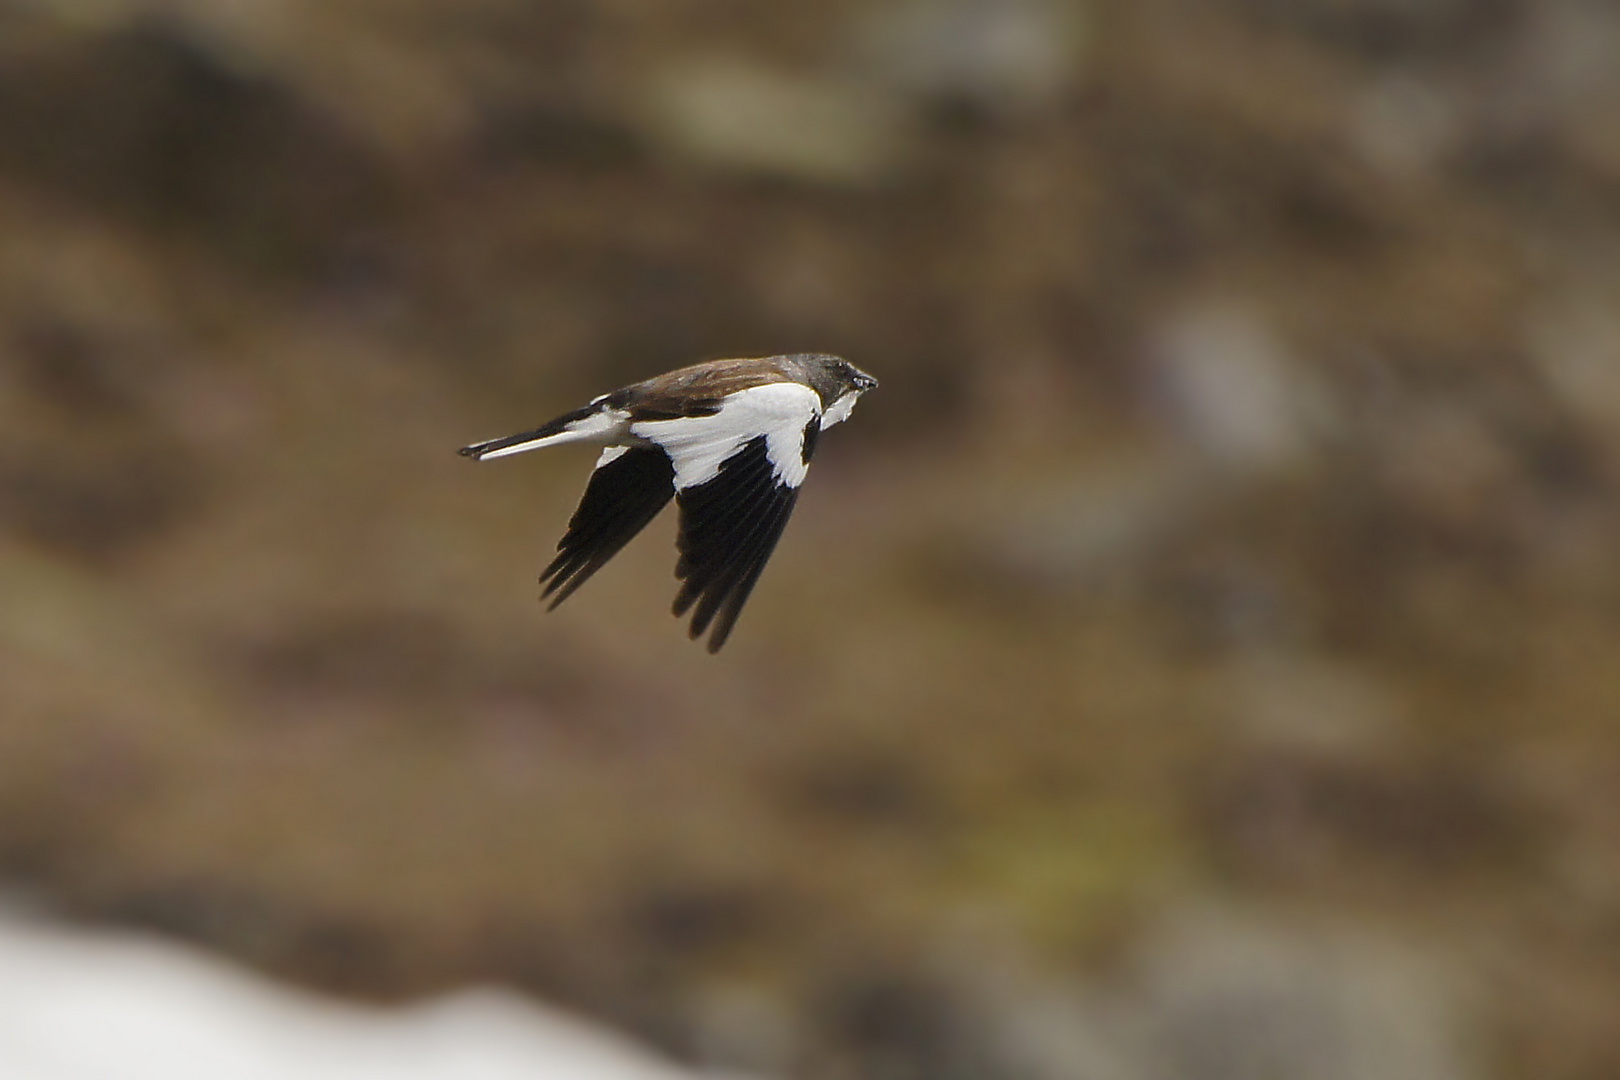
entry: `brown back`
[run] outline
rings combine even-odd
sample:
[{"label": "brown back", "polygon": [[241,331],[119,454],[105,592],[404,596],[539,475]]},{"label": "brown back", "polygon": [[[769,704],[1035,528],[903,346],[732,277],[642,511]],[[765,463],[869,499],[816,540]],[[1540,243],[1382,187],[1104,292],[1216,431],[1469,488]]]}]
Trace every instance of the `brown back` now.
[{"label": "brown back", "polygon": [[672,419],[681,417],[713,415],[726,395],[751,387],[781,382],[800,381],[777,357],[765,358],[725,359],[706,362],[675,370],[616,391],[608,396],[607,403],[615,408],[628,410],[634,420]]}]

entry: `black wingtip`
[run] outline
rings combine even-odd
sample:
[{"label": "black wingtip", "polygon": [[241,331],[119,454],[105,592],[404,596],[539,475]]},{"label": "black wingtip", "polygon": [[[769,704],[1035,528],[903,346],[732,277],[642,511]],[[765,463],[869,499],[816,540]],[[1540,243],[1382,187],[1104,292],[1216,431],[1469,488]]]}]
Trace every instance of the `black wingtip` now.
[{"label": "black wingtip", "polygon": [[[705,618],[701,613],[692,619],[687,629],[689,640],[696,641],[709,631],[712,614]],[[709,639],[705,644],[706,651],[712,655],[718,653],[729,635],[730,626],[716,626],[714,632],[709,635]],[[678,600],[676,615],[681,617],[691,605],[691,601],[682,606]],[[697,600],[695,595],[692,600]]]},{"label": "black wingtip", "polygon": [[482,444],[477,444],[462,447],[457,450],[457,454],[460,456],[477,459],[480,455],[482,451]]},{"label": "black wingtip", "polygon": [[631,448],[595,470],[552,560],[539,577],[547,612],[556,609],[650,522],[673,497],[673,464],[663,451],[651,448]]}]

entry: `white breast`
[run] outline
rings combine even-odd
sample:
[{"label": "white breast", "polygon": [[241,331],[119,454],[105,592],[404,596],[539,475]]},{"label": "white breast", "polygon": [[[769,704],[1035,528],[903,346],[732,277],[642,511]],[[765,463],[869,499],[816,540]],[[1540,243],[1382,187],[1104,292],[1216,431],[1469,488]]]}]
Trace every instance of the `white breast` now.
[{"label": "white breast", "polygon": [[820,421],[820,428],[824,430],[848,418],[852,411],[861,392],[857,390],[852,390],[839,397],[827,408]]}]

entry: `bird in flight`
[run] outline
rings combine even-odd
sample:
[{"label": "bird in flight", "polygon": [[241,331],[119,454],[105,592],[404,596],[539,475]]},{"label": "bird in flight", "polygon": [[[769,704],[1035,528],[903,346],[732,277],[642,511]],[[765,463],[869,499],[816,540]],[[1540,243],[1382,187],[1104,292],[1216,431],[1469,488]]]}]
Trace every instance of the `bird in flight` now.
[{"label": "bird in flight", "polygon": [[683,368],[608,393],[535,429],[461,448],[462,455],[481,460],[578,441],[605,446],[553,559],[539,578],[553,610],[616,554],[674,497],[680,510],[676,576],[682,583],[672,609],[677,618],[693,609],[688,635],[695,640],[712,627],[707,646],[712,654],[722,647],[789,519],[821,431],[848,418],[860,394],[877,386],[877,380],[840,357],[823,354],[796,354],[761,358],[716,360]]}]

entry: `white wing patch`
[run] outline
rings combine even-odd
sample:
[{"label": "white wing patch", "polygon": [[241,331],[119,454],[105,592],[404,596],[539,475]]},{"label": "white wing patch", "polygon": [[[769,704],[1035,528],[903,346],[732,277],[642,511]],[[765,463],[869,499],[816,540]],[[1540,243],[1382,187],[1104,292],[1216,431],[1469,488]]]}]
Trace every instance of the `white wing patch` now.
[{"label": "white wing patch", "polygon": [[607,446],[602,452],[593,469],[600,469],[616,460],[628,451],[631,447],[624,445]]},{"label": "white wing patch", "polygon": [[812,389],[799,383],[783,382],[752,387],[728,396],[716,415],[641,422],[630,425],[630,433],[663,449],[675,464],[675,488],[680,491],[716,477],[722,464],[746,443],[763,435],[767,440],[767,453],[777,478],[788,487],[798,488],[807,472],[803,454],[804,428],[821,414],[820,399]]}]

